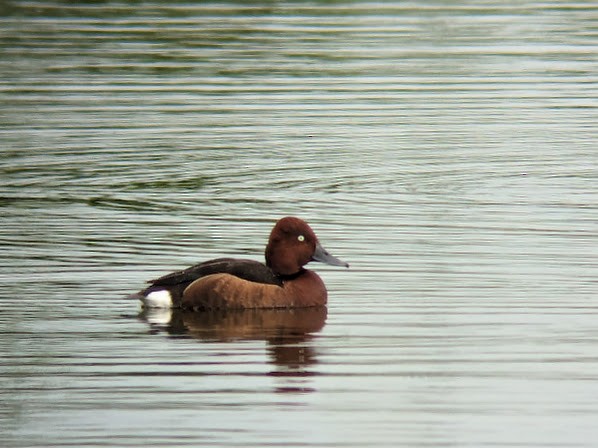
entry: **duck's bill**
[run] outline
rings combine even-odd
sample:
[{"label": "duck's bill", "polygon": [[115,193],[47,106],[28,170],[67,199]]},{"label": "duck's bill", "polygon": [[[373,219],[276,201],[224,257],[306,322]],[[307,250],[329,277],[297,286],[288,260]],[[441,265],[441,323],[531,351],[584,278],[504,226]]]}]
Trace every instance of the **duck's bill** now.
[{"label": "duck's bill", "polygon": [[349,264],[335,257],[330,254],[317,242],[314,255],[312,257],[312,261],[322,262],[330,265],[337,266],[349,267]]}]

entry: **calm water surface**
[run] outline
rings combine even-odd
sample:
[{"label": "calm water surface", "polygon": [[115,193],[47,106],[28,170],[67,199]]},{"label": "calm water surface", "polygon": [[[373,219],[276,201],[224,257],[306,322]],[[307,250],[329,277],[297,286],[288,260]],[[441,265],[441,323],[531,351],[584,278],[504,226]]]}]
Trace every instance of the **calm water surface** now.
[{"label": "calm water surface", "polygon": [[[487,1],[481,2],[279,2],[198,3],[9,1],[0,5],[0,245],[0,436],[5,447],[62,446],[405,446],[590,447],[598,441],[598,147],[598,7],[593,1]],[[236,255],[260,260],[273,220],[290,213],[308,219],[329,251],[351,263],[349,270],[314,265],[330,289],[328,310],[221,314],[141,313],[137,304],[122,299],[147,279],[211,257]]]}]

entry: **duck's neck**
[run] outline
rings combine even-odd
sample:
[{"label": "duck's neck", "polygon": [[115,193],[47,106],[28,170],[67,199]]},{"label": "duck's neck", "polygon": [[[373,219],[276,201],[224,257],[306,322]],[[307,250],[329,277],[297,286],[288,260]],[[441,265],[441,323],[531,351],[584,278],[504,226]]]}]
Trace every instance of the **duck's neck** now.
[{"label": "duck's neck", "polygon": [[293,280],[299,277],[305,273],[306,269],[305,268],[301,268],[298,272],[291,274],[286,275],[278,274],[277,276],[280,280],[284,282]]}]

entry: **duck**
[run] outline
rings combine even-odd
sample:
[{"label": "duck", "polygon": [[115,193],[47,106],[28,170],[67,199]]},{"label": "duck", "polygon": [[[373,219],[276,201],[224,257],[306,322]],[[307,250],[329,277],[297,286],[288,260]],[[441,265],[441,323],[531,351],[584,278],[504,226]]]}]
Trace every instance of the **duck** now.
[{"label": "duck", "polygon": [[128,297],[140,300],[143,308],[179,308],[185,310],[201,311],[214,310],[302,308],[326,306],[328,294],[323,280],[314,271],[304,268],[308,263],[314,261],[348,268],[349,264],[330,254],[320,243],[315,233],[305,220],[296,217],[288,216],[278,220],[271,231],[265,250],[265,263],[249,259],[219,258],[203,262],[149,281],[149,286]]}]

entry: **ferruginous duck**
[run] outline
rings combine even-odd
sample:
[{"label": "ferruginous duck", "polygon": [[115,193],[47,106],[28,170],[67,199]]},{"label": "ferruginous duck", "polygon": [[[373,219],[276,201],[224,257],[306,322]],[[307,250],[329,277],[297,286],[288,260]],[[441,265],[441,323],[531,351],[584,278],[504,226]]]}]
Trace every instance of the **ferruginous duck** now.
[{"label": "ferruginous duck", "polygon": [[329,254],[320,244],[314,232],[304,220],[294,217],[284,217],[277,222],[271,232],[265,252],[266,264],[246,259],[220,258],[204,262],[150,281],[150,286],[131,296],[140,300],[144,307],[157,308],[181,308],[191,310],[210,310],[276,308],[298,308],[324,306],[327,302],[327,291],[323,281],[316,273],[303,267],[312,260],[331,265],[349,267],[347,263]]}]

